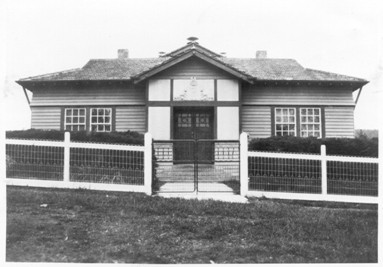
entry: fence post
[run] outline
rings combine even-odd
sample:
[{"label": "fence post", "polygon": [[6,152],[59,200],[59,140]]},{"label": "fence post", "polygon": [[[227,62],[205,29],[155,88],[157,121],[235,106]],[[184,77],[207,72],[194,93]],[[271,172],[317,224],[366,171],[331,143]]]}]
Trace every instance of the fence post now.
[{"label": "fence post", "polygon": [[321,190],[323,195],[326,195],[327,193],[327,164],[326,151],[326,147],[325,145],[321,145],[321,184],[322,190]]},{"label": "fence post", "polygon": [[70,180],[70,132],[65,132],[64,137],[64,160],[63,181],[65,182],[69,182]]},{"label": "fence post", "polygon": [[144,180],[145,192],[147,195],[151,195],[152,193],[152,143],[152,136],[149,132],[145,133],[144,142]]},{"label": "fence post", "polygon": [[248,177],[248,137],[247,133],[243,132],[242,132],[240,136],[240,194],[243,196],[247,195],[248,191],[249,182]]},{"label": "fence post", "polygon": [[[6,131],[2,128],[0,131],[0,182],[1,180],[0,189],[0,195],[4,197],[0,204],[0,216],[3,218],[7,218],[7,212],[6,214],[7,209],[6,198],[6,169],[7,164],[6,155]],[[0,261],[5,263],[6,259],[5,254],[6,248],[5,238],[0,241]],[[0,97],[0,110],[1,114],[6,114],[5,110],[3,103],[5,104],[5,98]],[[6,227],[1,227],[0,236],[6,236]],[[2,126],[6,125],[5,122],[5,116],[0,116],[0,122]]]},{"label": "fence post", "polygon": [[[383,168],[383,164],[381,164],[381,161],[382,157],[380,153],[383,151],[383,147],[382,142],[379,142],[379,159],[380,163],[378,165],[378,180],[377,178],[378,184],[378,212],[377,210],[378,216],[378,222],[381,224],[378,226],[382,226],[381,222],[383,221],[383,192],[383,182],[382,178]],[[381,240],[383,240],[383,233],[382,228],[378,233],[378,240],[380,240],[380,245],[381,243],[382,245]],[[382,263],[383,261],[383,254],[382,252],[378,252],[378,262]],[[379,140],[383,140],[383,131],[379,129]],[[381,105],[380,106],[380,114],[382,113],[383,109]],[[381,120],[379,126],[383,126],[382,122]]]}]

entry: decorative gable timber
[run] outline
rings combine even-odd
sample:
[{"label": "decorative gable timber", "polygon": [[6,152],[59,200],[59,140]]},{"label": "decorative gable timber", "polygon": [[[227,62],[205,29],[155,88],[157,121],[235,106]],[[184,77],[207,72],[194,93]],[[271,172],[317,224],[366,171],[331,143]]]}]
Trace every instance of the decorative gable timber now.
[{"label": "decorative gable timber", "polygon": [[236,77],[249,83],[253,84],[253,78],[239,70],[238,70],[233,67],[226,64],[221,61],[217,60],[216,59],[198,51],[199,50],[189,50],[189,51],[179,55],[177,57],[173,57],[165,61],[161,64],[150,69],[134,77],[133,76],[134,83],[138,83],[151,77],[156,74],[165,70],[175,65],[192,57],[196,57]]},{"label": "decorative gable timber", "polygon": [[159,73],[151,77],[150,79],[190,79],[191,77],[195,77],[198,79],[233,79],[237,80],[237,78],[219,68],[216,67],[207,62],[196,57],[191,57]]},{"label": "decorative gable timber", "polygon": [[188,44],[182,47],[164,55],[163,57],[174,57],[184,53],[190,50],[195,50],[200,52],[211,57],[223,58],[221,57],[224,57],[220,54],[218,54],[202,46],[197,43],[188,43]]}]

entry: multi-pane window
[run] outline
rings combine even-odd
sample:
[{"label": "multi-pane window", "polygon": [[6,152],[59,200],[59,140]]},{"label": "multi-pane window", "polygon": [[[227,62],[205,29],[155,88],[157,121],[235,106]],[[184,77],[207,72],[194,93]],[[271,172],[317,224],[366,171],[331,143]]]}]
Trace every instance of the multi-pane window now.
[{"label": "multi-pane window", "polygon": [[274,108],[275,113],[274,117],[275,127],[275,136],[286,136],[288,135],[304,137],[313,137],[322,138],[322,127],[321,108],[287,108]]},{"label": "multi-pane window", "polygon": [[210,127],[210,114],[202,113],[197,113],[196,116],[196,127],[202,127],[200,128]]},{"label": "multi-pane window", "polygon": [[275,135],[280,136],[285,136],[290,135],[295,136],[296,134],[296,119],[295,108],[275,108]]},{"label": "multi-pane window", "polygon": [[190,127],[192,126],[192,114],[188,113],[181,113],[177,114],[177,126],[181,128]]},{"label": "multi-pane window", "polygon": [[303,137],[312,137],[310,136],[321,138],[321,115],[320,108],[300,108],[300,136]]},{"label": "multi-pane window", "polygon": [[110,132],[112,127],[112,109],[110,108],[91,108],[91,115],[90,122],[91,131],[100,132]]},{"label": "multi-pane window", "polygon": [[65,111],[64,125],[64,129],[70,131],[82,131],[86,130],[86,109],[84,108],[66,108]]}]

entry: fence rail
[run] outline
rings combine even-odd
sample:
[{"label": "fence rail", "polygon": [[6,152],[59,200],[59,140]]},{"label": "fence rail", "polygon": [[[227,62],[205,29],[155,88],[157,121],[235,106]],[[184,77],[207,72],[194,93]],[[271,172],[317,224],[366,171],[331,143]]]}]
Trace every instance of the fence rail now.
[{"label": "fence rail", "polygon": [[[149,134],[145,138],[145,146],[70,142],[70,133],[66,132],[64,142],[56,141],[6,139],[6,170],[7,184],[68,188],[88,188],[104,190],[131,191],[144,192],[151,195],[151,138]],[[147,158],[146,157],[150,156],[150,165]],[[146,172],[145,168],[150,170]]]},{"label": "fence rail", "polygon": [[378,166],[379,160],[375,158],[340,156],[327,156],[325,146],[321,146],[321,154],[306,154],[284,153],[250,151],[247,153],[248,159],[248,195],[276,198],[341,201],[348,202],[377,203],[378,191]]},{"label": "fence rail", "polygon": [[[232,161],[231,156],[239,157],[239,165],[229,170],[239,176],[241,195],[248,196],[303,200],[338,201],[345,202],[378,203],[378,188],[379,184],[378,177],[379,160],[375,158],[335,156],[326,155],[325,145],[321,147],[321,154],[307,154],[248,151],[248,138],[246,133],[242,133],[240,139],[240,145],[222,149],[218,146],[213,152],[217,165],[221,163],[218,159],[225,161]],[[60,141],[53,141],[5,139],[6,163],[6,183],[10,185],[16,185],[67,188],[84,188],[100,190],[126,191],[143,192],[150,195],[152,191],[152,138],[149,133],[145,133],[145,146],[139,146],[70,142],[70,133],[66,133],[64,142]],[[165,163],[173,158],[174,147],[166,143],[156,142],[154,148],[159,164],[163,155]],[[156,144],[163,150],[159,155],[156,148]]]}]

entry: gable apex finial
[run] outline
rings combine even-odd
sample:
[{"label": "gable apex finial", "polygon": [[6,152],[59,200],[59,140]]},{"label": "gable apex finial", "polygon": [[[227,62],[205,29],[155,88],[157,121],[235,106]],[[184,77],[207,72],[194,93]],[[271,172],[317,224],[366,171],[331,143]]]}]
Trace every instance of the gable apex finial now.
[{"label": "gable apex finial", "polygon": [[193,37],[193,36],[186,39],[189,41],[188,44],[199,44],[197,42],[198,38],[197,37]]}]

